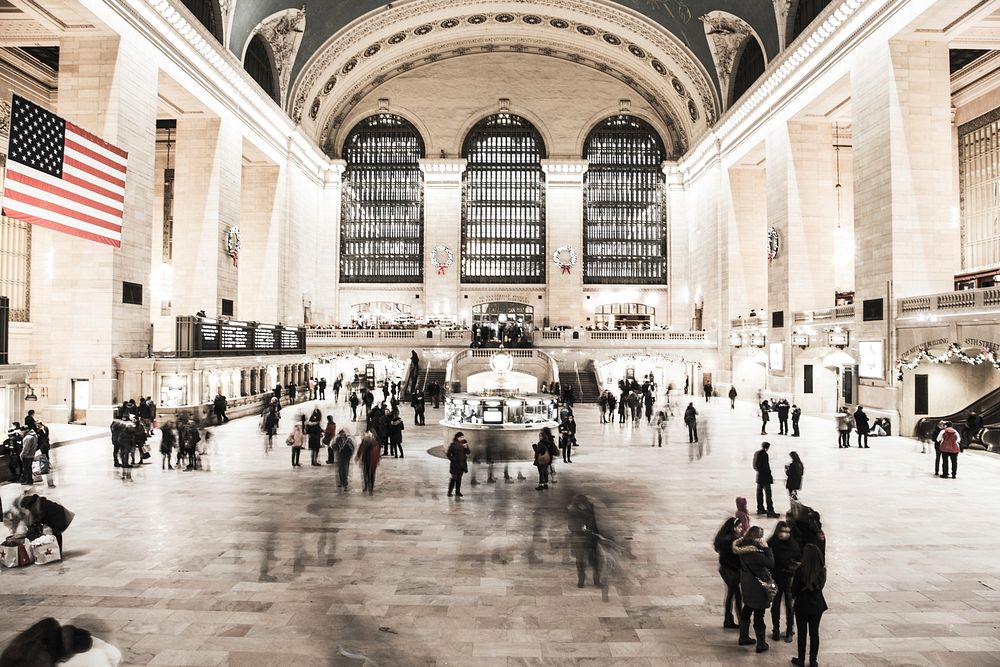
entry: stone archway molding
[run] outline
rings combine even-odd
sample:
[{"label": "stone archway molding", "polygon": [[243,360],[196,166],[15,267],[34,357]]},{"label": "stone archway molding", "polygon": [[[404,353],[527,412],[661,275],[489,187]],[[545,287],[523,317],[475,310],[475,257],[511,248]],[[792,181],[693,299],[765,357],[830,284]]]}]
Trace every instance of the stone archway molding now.
[{"label": "stone archway molding", "polygon": [[462,4],[459,12],[452,0],[404,0],[367,14],[337,33],[309,60],[293,86],[286,105],[292,118],[322,145],[336,135],[351,112],[372,90],[391,78],[449,57],[498,51],[526,52],[569,60],[619,78],[650,103],[669,128],[677,150],[682,152],[718,120],[722,104],[708,72],[674,35],[637,12],[598,0],[531,0],[518,4],[516,12],[497,11],[496,4],[483,0]]}]

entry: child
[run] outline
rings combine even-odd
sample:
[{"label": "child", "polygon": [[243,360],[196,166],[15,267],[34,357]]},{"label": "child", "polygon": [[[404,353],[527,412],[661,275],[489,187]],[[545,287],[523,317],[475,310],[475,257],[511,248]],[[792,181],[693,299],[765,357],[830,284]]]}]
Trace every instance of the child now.
[{"label": "child", "polygon": [[751,527],[751,522],[749,514],[747,510],[747,501],[745,497],[736,497],[736,503],[737,509],[736,516],[738,532],[742,535]]}]

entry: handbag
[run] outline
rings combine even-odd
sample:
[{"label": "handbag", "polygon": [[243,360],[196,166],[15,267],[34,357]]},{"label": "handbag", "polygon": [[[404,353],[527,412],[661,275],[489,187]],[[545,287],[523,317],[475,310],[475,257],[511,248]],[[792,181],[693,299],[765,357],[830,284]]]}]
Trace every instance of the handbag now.
[{"label": "handbag", "polygon": [[547,450],[538,456],[538,464],[544,466],[551,464],[551,456]]},{"label": "handbag", "polygon": [[770,606],[773,602],[777,594],[778,588],[776,583],[773,579],[765,580],[758,579],[757,579],[764,590],[768,598],[768,606]]}]

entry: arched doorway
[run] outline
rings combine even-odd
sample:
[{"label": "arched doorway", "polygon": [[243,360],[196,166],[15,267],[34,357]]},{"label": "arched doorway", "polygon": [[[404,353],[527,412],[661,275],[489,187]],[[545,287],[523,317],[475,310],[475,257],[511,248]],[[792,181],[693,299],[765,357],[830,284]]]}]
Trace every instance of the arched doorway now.
[{"label": "arched doorway", "polygon": [[596,307],[594,320],[596,325],[601,328],[612,329],[640,329],[650,327],[655,321],[655,308],[641,303],[617,303],[613,304],[606,304]]},{"label": "arched doorway", "polygon": [[515,302],[498,301],[480,304],[473,307],[472,312],[474,343],[480,346],[503,343],[507,346],[515,347],[529,345],[534,327],[533,317],[535,309],[531,305]]}]

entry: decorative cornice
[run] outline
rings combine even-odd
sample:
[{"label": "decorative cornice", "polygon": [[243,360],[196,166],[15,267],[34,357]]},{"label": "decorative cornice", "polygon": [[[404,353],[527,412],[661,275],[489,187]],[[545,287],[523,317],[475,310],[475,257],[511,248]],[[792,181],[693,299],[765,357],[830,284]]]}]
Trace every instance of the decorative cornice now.
[{"label": "decorative cornice", "polygon": [[300,9],[288,9],[272,15],[266,19],[255,29],[254,33],[259,33],[270,45],[279,86],[279,103],[284,109],[290,80],[291,72],[302,38],[305,28],[305,5]]},{"label": "decorative cornice", "polygon": [[730,84],[736,65],[736,57],[747,38],[752,35],[752,27],[744,20],[736,16],[723,11],[712,11],[701,17],[719,81],[724,104],[728,104]]},{"label": "decorative cornice", "polygon": [[0,135],[6,137],[9,133],[11,109],[10,103],[6,100],[0,99]]},{"label": "decorative cornice", "polygon": [[426,174],[435,174],[454,173],[461,174],[465,171],[467,163],[466,159],[444,158],[426,158],[419,160],[419,165],[422,171]]}]

